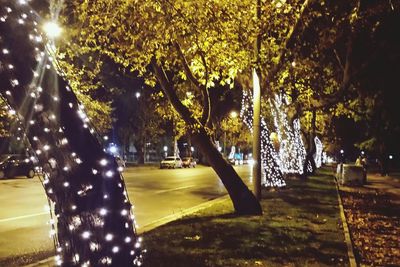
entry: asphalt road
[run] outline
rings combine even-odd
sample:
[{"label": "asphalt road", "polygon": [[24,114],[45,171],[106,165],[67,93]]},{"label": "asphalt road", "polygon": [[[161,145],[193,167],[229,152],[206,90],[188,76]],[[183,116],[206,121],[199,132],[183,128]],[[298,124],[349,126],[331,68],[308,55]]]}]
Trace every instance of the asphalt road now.
[{"label": "asphalt road", "polygon": [[[213,170],[209,167],[197,166],[196,168],[186,169],[160,169],[153,167],[138,167],[128,168],[123,172],[130,200],[135,205],[134,212],[139,232],[147,226],[172,214],[176,214],[186,209],[196,206],[213,199],[226,195],[226,190]],[[38,178],[28,179],[21,177],[0,181],[0,261],[6,258],[53,250],[52,239],[49,238],[49,213],[45,208],[48,203]],[[239,167],[235,167],[245,182],[249,184],[251,168],[246,165]]]}]

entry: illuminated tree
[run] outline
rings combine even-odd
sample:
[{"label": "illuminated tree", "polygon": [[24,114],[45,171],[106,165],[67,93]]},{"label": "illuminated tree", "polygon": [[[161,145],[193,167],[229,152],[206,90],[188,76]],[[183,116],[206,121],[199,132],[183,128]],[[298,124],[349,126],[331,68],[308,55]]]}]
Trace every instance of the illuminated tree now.
[{"label": "illuminated tree", "polygon": [[[271,138],[271,133],[266,122],[264,118],[262,118],[261,123],[261,157],[262,163],[261,167],[262,179],[262,184],[267,187],[281,187],[286,185],[284,178],[283,179],[282,164],[281,159],[275,149],[272,143]],[[253,129],[253,116],[252,97],[251,93],[244,91],[242,101],[241,117],[248,128],[251,133]]]},{"label": "illuminated tree", "polygon": [[[193,1],[157,2],[151,1],[133,2],[98,1],[94,3],[68,2],[66,9],[66,22],[71,28],[71,40],[78,49],[70,48],[69,53],[78,55],[95,52],[112,59],[128,70],[137,72],[145,78],[147,83],[153,85],[157,81],[163,90],[163,94],[170,102],[183,121],[194,145],[199,149],[222,180],[233,202],[235,211],[240,214],[261,214],[260,205],[231,166],[227,163],[214,145],[210,137],[208,127],[210,123],[211,112],[210,89],[217,83],[231,83],[237,72],[248,59],[236,42],[239,32],[245,29],[246,23],[251,25],[251,20],[239,23],[241,19],[249,16],[247,3],[237,2],[227,5],[223,2]],[[189,89],[196,96],[197,106],[202,107],[199,113],[193,111],[184,100]],[[233,55],[239,57],[234,60]]]},{"label": "illuminated tree", "polygon": [[32,160],[37,159],[43,168],[43,176],[42,181],[46,194],[54,208],[54,215],[50,221],[52,229],[50,233],[54,239],[57,255],[55,264],[67,266],[96,266],[103,265],[124,266],[141,265],[142,259],[140,241],[136,234],[134,217],[131,211],[131,206],[120,171],[114,158],[104,152],[84,108],[69,85],[62,77],[55,61],[50,52],[52,46],[41,32],[40,17],[22,1],[2,1],[0,8],[0,72],[1,94],[9,106],[9,113],[17,116],[20,121],[31,146]]}]

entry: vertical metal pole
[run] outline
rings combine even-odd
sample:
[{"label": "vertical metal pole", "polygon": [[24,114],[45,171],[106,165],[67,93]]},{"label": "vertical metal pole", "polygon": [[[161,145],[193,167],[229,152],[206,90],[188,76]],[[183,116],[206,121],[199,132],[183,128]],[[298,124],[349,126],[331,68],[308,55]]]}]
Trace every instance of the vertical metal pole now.
[{"label": "vertical metal pole", "polygon": [[257,74],[255,70],[253,70],[253,158],[254,162],[253,169],[253,177],[254,193],[255,197],[259,200],[261,199],[261,137],[260,139],[261,134],[260,121],[261,100],[261,96],[260,83]]},{"label": "vertical metal pole", "polygon": [[[253,192],[256,198],[259,200],[261,199],[261,135],[260,120],[261,102],[260,73],[259,69],[260,59],[259,54],[261,43],[261,36],[262,35],[258,34],[254,47],[254,56],[256,67],[253,71],[253,158],[254,162],[253,169]],[[261,15],[261,0],[257,0],[256,11],[256,21],[259,22]]]},{"label": "vertical metal pole", "polygon": [[226,144],[227,146],[226,141],[226,131],[224,131],[224,142],[223,155],[226,156]]}]

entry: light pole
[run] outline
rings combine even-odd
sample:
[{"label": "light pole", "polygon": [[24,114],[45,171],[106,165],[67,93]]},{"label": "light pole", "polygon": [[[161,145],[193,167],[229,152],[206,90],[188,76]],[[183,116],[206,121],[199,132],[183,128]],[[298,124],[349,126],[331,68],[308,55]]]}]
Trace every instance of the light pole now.
[{"label": "light pole", "polygon": [[[260,128],[261,122],[260,116],[261,108],[261,93],[260,82],[261,78],[260,63],[261,35],[261,33],[259,32],[256,39],[254,43],[254,61],[255,65],[253,69],[253,135],[253,192],[257,200],[261,200],[261,126]],[[256,0],[255,19],[256,23],[260,23],[261,15],[261,0]]]},{"label": "light pole", "polygon": [[164,157],[168,157],[167,156],[168,147],[166,146],[163,147],[164,153]]}]

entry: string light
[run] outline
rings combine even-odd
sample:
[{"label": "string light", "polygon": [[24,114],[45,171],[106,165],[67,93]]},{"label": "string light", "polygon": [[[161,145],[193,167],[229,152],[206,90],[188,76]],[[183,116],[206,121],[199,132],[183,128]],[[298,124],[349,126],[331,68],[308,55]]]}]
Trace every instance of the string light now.
[{"label": "string light", "polygon": [[[123,169],[118,168],[114,158],[102,152],[100,143],[93,142],[97,134],[91,124],[83,105],[79,103],[70,87],[57,75],[63,72],[56,68],[57,64],[54,45],[40,31],[36,19],[41,20],[24,0],[14,1],[8,0],[0,8],[0,21],[2,29],[0,33],[0,81],[2,85],[0,92],[11,107],[8,112],[22,122],[21,131],[25,132],[34,156],[29,158],[39,162],[43,171],[42,183],[51,205],[46,208],[53,217],[53,208],[59,211],[54,215],[58,220],[50,219],[51,228],[50,233],[55,245],[55,264],[59,266],[89,266],[93,263],[92,259],[96,259],[96,264],[118,264],[125,258],[124,264],[131,262],[139,267],[143,262],[140,240],[136,235],[134,216],[130,215],[130,204],[120,173]],[[83,149],[73,139],[78,127],[82,128],[82,142],[86,142],[92,151],[90,156],[86,155]],[[108,203],[113,203],[113,207],[102,207],[94,200],[101,196]],[[25,97],[24,107],[19,107],[13,100]],[[16,34],[17,42],[11,37],[14,31],[26,32],[26,36]],[[111,240],[109,235],[103,238],[104,229],[112,229]],[[32,81],[26,81],[25,77],[16,79],[31,72]],[[11,45],[10,39],[17,44],[27,43],[23,50],[17,45]],[[54,77],[54,73],[58,80],[51,85],[47,77]],[[58,113],[66,107],[72,110],[66,115]],[[97,155],[99,162],[93,162],[91,155]],[[66,125],[63,121],[66,116],[71,120]],[[100,177],[107,177],[106,181],[97,179]],[[104,220],[106,215],[114,220]],[[118,256],[109,256],[110,251]],[[74,122],[81,120],[81,125]],[[69,244],[74,239],[74,246]],[[24,65],[19,64],[23,58]],[[33,110],[25,109],[31,106]],[[31,51],[31,56],[26,52]]]},{"label": "string light", "polygon": [[[267,187],[281,187],[286,185],[279,165],[279,159],[277,154],[270,139],[270,132],[263,117],[261,120],[261,150],[262,172],[262,183]],[[242,108],[239,116],[243,119],[245,124],[249,129],[252,133],[253,127],[253,115],[252,96],[244,90],[242,101]]]},{"label": "string light", "polygon": [[284,99],[284,95],[275,95],[275,97],[271,102],[270,100],[271,111],[274,121],[275,128],[277,133],[279,144],[279,154],[281,166],[281,171],[285,174],[303,174],[303,164],[305,161],[306,156],[306,152],[301,138],[300,129],[300,123],[298,119],[293,120],[293,126],[290,126],[287,117],[286,112],[284,112],[284,100],[287,104],[289,99]]},{"label": "string light", "polygon": [[322,158],[323,148],[322,143],[318,137],[316,136],[314,139],[315,144],[316,148],[316,151],[314,155],[314,159],[316,167],[316,168],[320,168],[322,164]]}]

